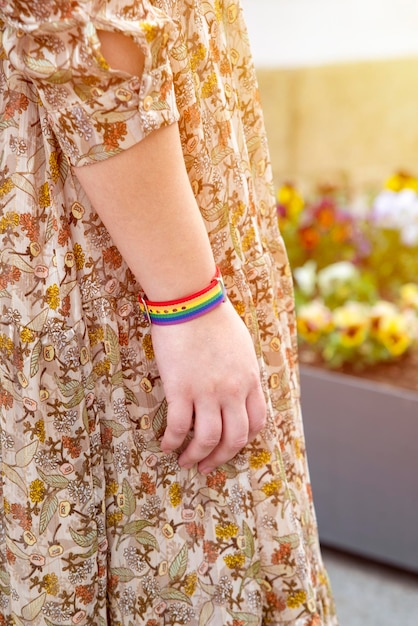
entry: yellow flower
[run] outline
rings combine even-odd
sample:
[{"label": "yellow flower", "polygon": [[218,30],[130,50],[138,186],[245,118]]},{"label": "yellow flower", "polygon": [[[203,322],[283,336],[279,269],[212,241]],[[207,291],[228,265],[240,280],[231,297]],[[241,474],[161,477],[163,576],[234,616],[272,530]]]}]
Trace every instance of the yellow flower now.
[{"label": "yellow flower", "polygon": [[220,22],[221,22],[222,16],[222,6],[220,0],[215,0],[214,8],[215,10],[215,16],[217,21]]},{"label": "yellow flower", "polygon": [[245,204],[241,201],[239,201],[232,214],[232,225],[236,227],[240,220],[243,216],[245,212]]},{"label": "yellow flower", "polygon": [[313,300],[313,301],[299,308],[297,316],[297,327],[300,337],[311,343],[316,343],[322,334],[328,333],[333,329],[332,312],[319,300]]},{"label": "yellow flower", "polygon": [[14,184],[10,178],[6,178],[0,187],[0,198],[1,198],[6,195],[14,188]]},{"label": "yellow flower", "polygon": [[182,501],[182,491],[181,487],[179,483],[176,483],[172,484],[169,490],[169,496],[171,504],[174,508],[180,505]]},{"label": "yellow flower", "polygon": [[19,215],[15,212],[7,212],[2,218],[0,221],[0,232],[5,232],[9,226],[10,227],[17,226],[19,223]]},{"label": "yellow flower", "polygon": [[150,43],[156,38],[157,34],[157,29],[154,24],[142,22],[141,25],[141,30],[145,33],[146,39],[147,42]]},{"label": "yellow flower", "polygon": [[224,556],[223,559],[229,569],[242,568],[245,562],[245,555],[242,553],[236,553],[238,554]]},{"label": "yellow flower", "polygon": [[85,255],[80,244],[76,243],[73,249],[76,265],[77,270],[79,270],[83,269],[85,262]]},{"label": "yellow flower", "polygon": [[299,459],[303,457],[303,452],[304,448],[303,447],[303,443],[301,439],[297,438],[294,443],[296,457]]},{"label": "yellow flower", "polygon": [[152,339],[150,334],[147,334],[144,338],[142,344],[146,358],[149,360],[153,360],[154,358],[154,352],[152,343]]},{"label": "yellow flower", "polygon": [[390,317],[384,318],[380,321],[377,337],[380,341],[393,356],[399,356],[406,352],[411,345],[413,340],[409,333],[408,324],[406,318],[401,314],[397,314]]},{"label": "yellow flower", "polygon": [[46,295],[46,300],[48,304],[51,309],[56,310],[58,307],[60,303],[59,290],[58,284],[54,284],[47,288]]},{"label": "yellow flower", "polygon": [[224,525],[217,524],[215,530],[216,536],[221,539],[227,540],[237,535],[239,530],[238,526],[232,523]]},{"label": "yellow flower", "polygon": [[11,510],[11,506],[9,502],[5,497],[3,503],[4,508],[4,512],[6,515],[10,514]]},{"label": "yellow flower", "polygon": [[255,239],[255,231],[253,227],[250,227],[242,239],[242,248],[244,252],[250,250],[253,246]]},{"label": "yellow flower", "polygon": [[251,469],[260,469],[270,461],[271,457],[271,453],[266,450],[261,450],[251,454],[249,462]]},{"label": "yellow flower", "polygon": [[106,484],[105,494],[107,498],[111,495],[115,495],[117,494],[119,490],[119,486],[117,482],[115,481],[110,481],[112,482]]},{"label": "yellow flower", "polygon": [[278,190],[277,198],[279,205],[285,209],[285,216],[281,216],[281,221],[279,217],[279,222],[288,220],[295,222],[304,207],[304,201],[302,197],[292,184],[285,184]]},{"label": "yellow flower", "polygon": [[385,317],[391,317],[397,314],[398,310],[396,306],[392,303],[387,301],[381,300],[376,303],[371,309],[369,315],[371,322],[371,335],[377,336],[379,331],[380,325],[382,321]]},{"label": "yellow flower", "polygon": [[14,348],[14,344],[12,340],[5,335],[4,334],[0,334],[0,349],[4,349],[9,357],[12,353]]},{"label": "yellow flower", "polygon": [[106,358],[102,361],[100,361],[94,366],[93,370],[96,375],[100,377],[108,373],[109,373],[111,365],[110,360]]},{"label": "yellow flower", "polygon": [[48,182],[45,182],[39,189],[38,203],[40,208],[46,208],[50,205],[51,201],[50,196],[49,186]]},{"label": "yellow flower", "polygon": [[48,594],[55,596],[58,595],[59,591],[59,587],[58,578],[56,574],[54,573],[50,573],[52,574],[46,574],[43,578],[43,582],[45,590]]},{"label": "yellow flower", "polygon": [[35,425],[35,433],[41,443],[43,443],[45,440],[46,435],[45,431],[45,427],[44,420],[38,420]]},{"label": "yellow flower", "polygon": [[237,312],[240,316],[244,315],[246,309],[244,303],[241,301],[234,303],[234,307]]},{"label": "yellow flower", "polygon": [[278,479],[269,482],[264,485],[263,484],[262,490],[264,494],[268,497],[275,495],[279,493],[282,486],[282,482]]},{"label": "yellow flower", "polygon": [[348,302],[347,304],[334,310],[333,315],[334,326],[339,330],[340,342],[344,347],[351,348],[359,346],[366,340],[370,327],[369,310],[366,306],[356,302]]},{"label": "yellow flower", "polygon": [[198,576],[197,576],[196,572],[192,572],[192,573],[186,576],[186,578],[184,586],[184,591],[186,595],[191,596],[193,595],[196,589],[198,580]]},{"label": "yellow flower", "polygon": [[32,502],[37,503],[42,502],[45,496],[45,487],[44,482],[39,479],[35,479],[35,480],[31,482],[30,486],[29,491],[30,498]]},{"label": "yellow flower", "polygon": [[307,598],[307,596],[306,592],[301,590],[290,594],[287,600],[287,604],[288,608],[295,609],[302,605],[302,604],[306,602]]},{"label": "yellow flower", "polygon": [[109,514],[107,518],[107,524],[110,526],[117,526],[117,525],[123,518],[123,512],[121,511],[117,511]]},{"label": "yellow flower", "polygon": [[196,70],[196,69],[201,61],[205,59],[207,53],[207,49],[206,48],[203,44],[199,44],[196,51],[195,51],[191,57],[190,61],[190,65],[192,70]]},{"label": "yellow flower", "polygon": [[104,331],[102,327],[100,327],[95,330],[90,330],[89,333],[89,339],[91,347],[93,347],[99,343],[104,340]]},{"label": "yellow flower", "polygon": [[58,167],[57,153],[55,152],[50,153],[49,162],[50,172],[53,182],[56,183],[60,175],[59,166]]},{"label": "yellow flower", "polygon": [[418,179],[405,172],[398,172],[392,176],[387,180],[385,184],[385,188],[395,192],[401,191],[405,189],[411,189],[414,191],[418,192]]},{"label": "yellow flower", "polygon": [[20,337],[22,342],[27,343],[33,342],[35,338],[34,334],[29,328],[25,327],[21,330],[20,335]]},{"label": "yellow flower", "polygon": [[414,283],[405,283],[400,289],[400,294],[401,304],[402,304],[408,307],[412,307],[418,310],[418,285]]},{"label": "yellow flower", "polygon": [[201,94],[203,98],[207,98],[214,94],[215,91],[217,87],[218,82],[217,81],[217,77],[215,72],[212,72],[209,76],[204,83],[202,87]]}]

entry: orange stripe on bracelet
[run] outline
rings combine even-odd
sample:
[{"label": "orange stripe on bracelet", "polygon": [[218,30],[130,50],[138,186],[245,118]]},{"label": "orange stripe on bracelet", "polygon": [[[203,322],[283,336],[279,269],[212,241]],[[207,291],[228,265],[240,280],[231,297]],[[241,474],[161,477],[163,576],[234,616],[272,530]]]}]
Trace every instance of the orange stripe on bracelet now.
[{"label": "orange stripe on bracelet", "polygon": [[181,323],[194,319],[205,314],[215,308],[226,299],[225,289],[219,268],[217,266],[215,275],[210,284],[205,288],[200,291],[180,299],[161,302],[150,301],[143,295],[139,295],[139,303],[141,310],[147,318],[150,323],[161,325],[169,325]]}]

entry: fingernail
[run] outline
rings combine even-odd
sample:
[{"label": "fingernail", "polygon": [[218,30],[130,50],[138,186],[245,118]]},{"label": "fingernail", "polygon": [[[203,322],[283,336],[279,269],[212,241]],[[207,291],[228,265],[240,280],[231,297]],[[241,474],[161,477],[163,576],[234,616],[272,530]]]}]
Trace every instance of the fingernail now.
[{"label": "fingernail", "polygon": [[189,463],[183,464],[180,462],[179,464],[182,469],[191,469],[193,467],[193,463],[191,464]]},{"label": "fingernail", "polygon": [[205,467],[203,468],[199,468],[199,470],[202,474],[206,475],[210,474],[213,470],[213,468],[209,467]]}]

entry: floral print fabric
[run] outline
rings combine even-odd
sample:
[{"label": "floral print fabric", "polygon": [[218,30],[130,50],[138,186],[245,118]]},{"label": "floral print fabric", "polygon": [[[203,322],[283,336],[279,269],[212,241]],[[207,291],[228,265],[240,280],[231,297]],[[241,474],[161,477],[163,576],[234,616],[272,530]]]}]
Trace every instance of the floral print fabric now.
[{"label": "floral print fabric", "polygon": [[[110,0],[62,2],[43,0],[0,2],[2,25],[0,122],[2,137],[0,193],[0,366],[1,458],[3,496],[0,502],[0,626],[21,625],[160,626],[180,624],[224,626],[270,625],[335,626],[336,620],[318,545],[300,415],[291,278],[281,238],[277,230],[273,186],[257,87],[240,6],[236,0]],[[231,461],[206,477],[178,466],[176,454],[164,455],[158,446],[166,420],[166,405],[148,327],[137,306],[138,285],[71,171],[71,165],[84,165],[117,154],[157,128],[179,122],[186,165],[230,298],[254,338],[269,412],[266,430]],[[100,53],[97,28],[125,33],[136,41],[147,57],[142,79],[109,68]]]}]

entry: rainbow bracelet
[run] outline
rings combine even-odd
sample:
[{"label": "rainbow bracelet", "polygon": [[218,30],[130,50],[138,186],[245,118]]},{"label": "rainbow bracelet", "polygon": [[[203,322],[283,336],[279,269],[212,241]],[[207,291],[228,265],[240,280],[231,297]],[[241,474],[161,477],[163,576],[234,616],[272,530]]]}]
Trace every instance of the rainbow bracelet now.
[{"label": "rainbow bracelet", "polygon": [[186,322],[205,314],[213,309],[226,300],[225,288],[219,268],[217,266],[215,276],[207,287],[200,291],[191,295],[178,300],[174,300],[163,302],[155,302],[147,300],[144,294],[139,294],[139,306],[149,322],[158,325],[171,325]]}]

